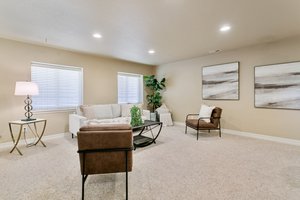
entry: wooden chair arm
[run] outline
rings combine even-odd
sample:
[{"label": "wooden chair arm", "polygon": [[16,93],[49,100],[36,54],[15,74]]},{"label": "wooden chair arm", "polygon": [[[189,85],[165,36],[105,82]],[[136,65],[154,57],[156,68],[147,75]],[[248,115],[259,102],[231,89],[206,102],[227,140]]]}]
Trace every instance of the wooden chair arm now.
[{"label": "wooden chair arm", "polygon": [[[198,119],[198,127],[199,125],[199,121],[205,119],[219,119],[222,117],[201,117],[196,119]],[[190,116],[197,116],[200,114],[188,114],[186,117],[186,122],[188,120]]]},{"label": "wooden chair arm", "polygon": [[197,118],[200,119],[212,119],[214,117],[199,117],[201,118]]},{"label": "wooden chair arm", "polygon": [[189,114],[186,116],[186,120],[189,120],[187,119],[191,116],[196,116],[200,114]]},{"label": "wooden chair arm", "polygon": [[198,122],[199,124],[199,120],[206,119],[220,119],[220,117],[202,117],[198,118]]},{"label": "wooden chair arm", "polygon": [[213,117],[200,117],[199,119],[198,117],[197,128],[199,128],[199,121],[203,119],[211,119]]}]

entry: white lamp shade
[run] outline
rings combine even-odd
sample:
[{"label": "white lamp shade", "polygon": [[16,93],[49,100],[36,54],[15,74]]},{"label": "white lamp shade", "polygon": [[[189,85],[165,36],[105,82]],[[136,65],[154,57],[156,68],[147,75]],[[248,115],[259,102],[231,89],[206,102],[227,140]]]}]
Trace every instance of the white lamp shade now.
[{"label": "white lamp shade", "polygon": [[37,95],[39,94],[38,85],[36,83],[30,82],[16,82],[15,89],[15,95],[25,96],[28,95]]}]

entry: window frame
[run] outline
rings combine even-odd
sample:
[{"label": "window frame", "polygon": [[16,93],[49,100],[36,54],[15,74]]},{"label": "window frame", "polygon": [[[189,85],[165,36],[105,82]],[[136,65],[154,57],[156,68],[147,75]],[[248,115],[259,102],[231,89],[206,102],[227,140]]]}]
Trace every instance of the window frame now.
[{"label": "window frame", "polygon": [[[78,106],[83,104],[83,96],[84,92],[83,90],[84,86],[84,82],[83,77],[84,79],[83,71],[84,73],[83,67],[79,67],[75,66],[58,64],[48,63],[33,61],[31,62],[30,71],[30,77],[32,82],[32,68],[34,65],[35,64],[40,65],[39,67],[55,69],[71,69],[71,71],[80,71],[80,84],[81,86],[80,90],[81,92],[79,102],[80,100],[80,104]],[[32,112],[35,113],[54,112],[66,112],[75,111],[77,106],[73,107],[75,108],[65,108],[67,107],[62,108],[44,109],[34,109],[34,106]],[[72,70],[72,69],[76,69],[77,70]]]},{"label": "window frame", "polygon": [[[118,104],[143,104],[144,98],[144,89],[143,74],[130,73],[126,72],[117,72],[117,100]],[[127,103],[121,102],[119,100],[119,75],[135,77],[139,77],[140,79],[139,83],[140,89],[140,102],[125,102]]]}]

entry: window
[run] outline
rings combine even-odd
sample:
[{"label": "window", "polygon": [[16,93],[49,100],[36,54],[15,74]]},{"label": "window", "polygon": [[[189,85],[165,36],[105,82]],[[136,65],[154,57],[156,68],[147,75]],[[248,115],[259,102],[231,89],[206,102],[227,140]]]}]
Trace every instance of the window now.
[{"label": "window", "polygon": [[143,101],[143,76],[139,74],[132,74],[128,73],[118,72],[118,103],[142,103]]},{"label": "window", "polygon": [[82,104],[82,68],[50,64],[34,62],[32,62],[31,67],[31,81],[37,83],[39,87],[39,95],[32,97],[33,101],[32,103],[33,107],[33,110],[58,110],[73,109],[77,106]]}]

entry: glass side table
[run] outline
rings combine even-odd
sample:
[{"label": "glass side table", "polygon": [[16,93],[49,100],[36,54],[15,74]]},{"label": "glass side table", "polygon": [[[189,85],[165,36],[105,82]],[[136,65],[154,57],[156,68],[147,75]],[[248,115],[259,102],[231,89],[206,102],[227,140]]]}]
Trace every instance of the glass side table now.
[{"label": "glass side table", "polygon": [[[16,149],[20,155],[23,155],[17,146],[18,144],[25,127],[35,136],[36,140],[33,142],[29,144],[27,144],[27,146],[31,146],[36,145],[40,142],[45,148],[46,146],[42,140],[41,140],[43,135],[45,131],[47,120],[43,119],[35,119],[37,120],[27,121],[23,121],[19,120],[13,121],[9,121],[9,128],[12,140],[14,145],[10,152],[11,153]],[[17,134],[14,134],[17,136],[16,139],[13,132],[13,126],[19,126],[19,130]],[[38,129],[37,126],[38,123],[43,123],[42,126],[41,130]]]}]

